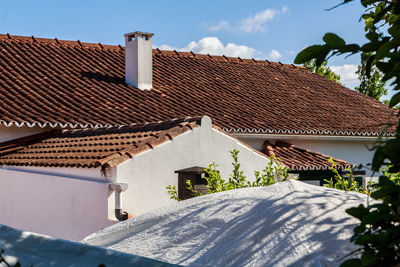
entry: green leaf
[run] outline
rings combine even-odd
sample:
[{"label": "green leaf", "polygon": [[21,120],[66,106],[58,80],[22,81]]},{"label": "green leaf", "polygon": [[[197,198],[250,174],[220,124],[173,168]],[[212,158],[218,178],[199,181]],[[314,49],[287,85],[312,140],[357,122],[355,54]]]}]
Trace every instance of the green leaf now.
[{"label": "green leaf", "polygon": [[379,43],[375,41],[371,41],[371,42],[365,44],[360,48],[362,51],[367,53],[370,52],[376,51],[379,46]]},{"label": "green leaf", "polygon": [[394,69],[394,63],[392,62],[376,62],[376,67],[377,65],[378,69],[384,73],[387,73]]},{"label": "green leaf", "polygon": [[374,32],[368,32],[366,35],[367,39],[369,39],[371,41],[377,41],[380,35],[378,33]]},{"label": "green leaf", "polygon": [[322,54],[329,52],[329,48],[327,46],[323,45],[313,45],[302,50],[296,57],[294,61],[295,64],[301,64],[316,58]]},{"label": "green leaf", "polygon": [[361,204],[357,207],[356,208],[352,208],[346,209],[346,213],[347,213],[352,216],[361,220],[362,218],[368,214],[368,209],[366,208]]},{"label": "green leaf", "polygon": [[389,107],[393,107],[397,105],[400,101],[400,92],[392,96],[392,98],[391,98],[389,103]]},{"label": "green leaf", "polygon": [[370,56],[369,56],[365,63],[365,71],[367,78],[370,78],[371,76],[372,62],[373,64],[374,56],[372,55]]},{"label": "green leaf", "polygon": [[372,225],[382,220],[385,220],[387,214],[384,214],[376,212],[372,212],[363,217],[362,222],[364,224],[370,224]]},{"label": "green leaf", "polygon": [[384,2],[378,1],[380,2],[376,8],[375,19],[374,17],[373,23],[375,24],[379,22],[387,13],[393,6],[392,4],[388,5],[387,7],[383,9],[383,6],[384,8],[386,4]]},{"label": "green leaf", "polygon": [[367,6],[372,4],[378,1],[376,0],[361,0],[362,5],[365,7],[367,7]]},{"label": "green leaf", "polygon": [[354,228],[354,233],[356,234],[360,234],[364,232],[365,231],[365,227],[364,225],[360,225]]},{"label": "green leaf", "polygon": [[361,266],[361,259],[350,259],[345,261],[339,266],[342,267],[354,267]]},{"label": "green leaf", "polygon": [[328,46],[332,48],[341,48],[345,46],[345,42],[342,38],[337,35],[333,33],[326,33],[323,38],[323,39]]},{"label": "green leaf", "polygon": [[387,53],[392,49],[392,45],[391,42],[386,42],[382,44],[377,51],[375,56],[375,60],[377,61],[387,56]]},{"label": "green leaf", "polygon": [[360,46],[356,44],[349,44],[347,45],[343,46],[345,47],[340,48],[340,53],[348,53],[350,52],[354,54],[360,51]]},{"label": "green leaf", "polygon": [[361,260],[361,264],[364,266],[371,266],[375,264],[376,264],[376,260],[375,256],[370,253],[366,251],[364,251],[364,253],[362,255]]},{"label": "green leaf", "polygon": [[400,36],[400,25],[395,25],[391,26],[388,30],[389,34],[390,34],[394,37],[396,37]]},{"label": "green leaf", "polygon": [[375,171],[379,171],[380,168],[385,159],[385,155],[383,154],[382,147],[378,147],[375,152],[372,162],[372,170]]}]

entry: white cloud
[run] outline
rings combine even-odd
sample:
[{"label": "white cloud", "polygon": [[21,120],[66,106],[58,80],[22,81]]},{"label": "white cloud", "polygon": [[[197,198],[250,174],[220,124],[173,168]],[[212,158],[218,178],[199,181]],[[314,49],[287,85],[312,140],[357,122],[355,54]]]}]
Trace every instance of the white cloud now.
[{"label": "white cloud", "polygon": [[331,70],[337,74],[339,74],[341,78],[340,79],[341,83],[350,88],[355,88],[353,87],[359,84],[358,76],[356,73],[357,69],[357,65],[353,64],[344,64],[346,65],[338,66],[330,66]]},{"label": "white cloud", "polygon": [[242,20],[241,24],[239,29],[244,32],[250,33],[252,32],[256,32],[265,31],[265,27],[264,25],[266,22],[271,20],[277,15],[278,11],[271,9],[266,9],[266,10],[256,13],[255,15]]},{"label": "white cloud", "polygon": [[231,30],[231,28],[230,23],[224,20],[219,21],[216,25],[212,25],[207,29],[210,31],[214,32],[223,31],[227,31]]},{"label": "white cloud", "polygon": [[155,46],[162,50],[168,50],[187,51],[185,52],[192,51],[195,53],[201,54],[220,55],[224,55],[233,57],[252,58],[260,58],[263,56],[262,53],[253,48],[244,45],[240,45],[233,43],[229,43],[225,45],[216,37],[205,37],[198,41],[199,42],[194,41],[190,42],[187,46],[182,48],[178,48],[167,45]]},{"label": "white cloud", "polygon": [[267,59],[274,61],[276,61],[280,59],[281,57],[282,59],[282,55],[279,51],[275,50],[271,50],[271,52],[267,55]]},{"label": "white cloud", "polygon": [[178,49],[175,47],[164,44],[163,45],[157,46],[154,45],[153,48],[159,48],[161,50],[167,50],[171,51],[176,50]]},{"label": "white cloud", "polygon": [[241,20],[238,26],[234,27],[228,22],[224,20],[219,21],[217,24],[208,26],[208,30],[215,32],[222,31],[239,31],[248,33],[261,32],[266,31],[265,25],[267,22],[272,20],[281,14],[286,14],[288,11],[288,7],[284,6],[281,10],[270,9],[266,9],[246,18]]}]

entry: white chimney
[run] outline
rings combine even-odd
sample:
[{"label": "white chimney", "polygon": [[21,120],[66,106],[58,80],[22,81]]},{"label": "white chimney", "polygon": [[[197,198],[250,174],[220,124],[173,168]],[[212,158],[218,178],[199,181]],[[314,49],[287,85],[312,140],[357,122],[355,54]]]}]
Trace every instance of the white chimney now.
[{"label": "white chimney", "polygon": [[142,90],[148,90],[152,88],[152,39],[153,33],[149,33],[136,31],[136,32],[129,33],[125,34],[125,79],[126,83],[135,87]]}]

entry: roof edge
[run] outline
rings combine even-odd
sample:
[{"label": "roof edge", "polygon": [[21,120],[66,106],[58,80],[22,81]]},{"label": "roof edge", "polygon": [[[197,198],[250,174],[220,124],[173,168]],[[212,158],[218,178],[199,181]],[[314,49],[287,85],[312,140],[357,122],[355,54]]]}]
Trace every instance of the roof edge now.
[{"label": "roof edge", "polygon": [[[262,136],[262,134],[267,134],[288,135],[292,136],[299,135],[303,136],[307,135],[316,136],[314,135],[325,136],[333,136],[337,137],[342,136],[351,136],[374,137],[380,137],[381,132],[348,131],[312,130],[280,130],[270,129],[232,128],[222,127],[221,129],[225,132],[233,134],[248,134],[252,136]],[[51,128],[74,129],[100,128],[104,128],[126,126],[121,124],[111,124],[75,123],[68,122],[64,123],[60,122],[52,123],[48,121],[42,122],[36,121],[32,122],[24,121],[19,122],[14,120],[8,122],[4,120],[0,120],[0,125],[4,125],[6,127],[10,127],[14,126],[18,127],[22,127],[26,126],[30,128],[38,127],[43,128],[49,127]],[[396,133],[392,132],[391,133],[387,133],[383,136],[391,137],[395,137]],[[143,123],[135,123],[129,125],[139,125],[147,123],[154,123],[154,121],[150,121]],[[187,118],[202,118],[200,117],[184,117]],[[176,120],[180,118],[175,118],[168,121]],[[158,121],[161,122],[167,122],[165,121]]]},{"label": "roof edge", "polygon": [[[224,127],[223,130],[230,133],[235,134],[251,134],[255,136],[265,134],[291,135],[309,135],[332,136],[364,136],[371,137],[376,136],[376,137],[380,136],[381,132],[375,132],[353,131],[342,131],[320,130],[287,130],[289,129],[283,130],[268,129],[234,128],[228,128]],[[386,133],[386,136],[396,136],[396,133],[392,132],[390,133]]]}]

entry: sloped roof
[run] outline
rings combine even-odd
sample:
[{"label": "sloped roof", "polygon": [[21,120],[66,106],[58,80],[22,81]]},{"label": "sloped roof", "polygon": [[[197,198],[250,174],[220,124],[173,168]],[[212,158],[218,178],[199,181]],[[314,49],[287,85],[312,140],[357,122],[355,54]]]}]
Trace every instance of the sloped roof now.
[{"label": "sloped roof", "polygon": [[71,167],[76,167],[89,168],[100,167],[105,168],[114,167],[138,154],[168,141],[175,137],[200,126],[201,120],[200,116],[193,118],[185,118],[162,122],[141,124],[106,128],[71,130],[55,130],[9,141],[0,144],[0,165],[17,166]]},{"label": "sloped roof", "polygon": [[111,46],[53,39],[0,35],[0,123],[6,125],[75,128],[113,126],[156,121],[188,116],[208,115],[213,119],[214,123],[229,132],[287,134],[352,135],[378,135],[381,123],[396,122],[395,115],[396,111],[379,102],[297,66],[266,61],[157,50],[153,50],[153,89],[149,91],[141,91],[125,83],[124,47],[118,46]]},{"label": "sloped roof", "polygon": [[274,145],[268,141],[265,141],[263,149],[263,152],[270,157],[270,156],[274,156],[284,164],[291,170],[298,170],[302,171],[307,170],[331,170],[332,164],[328,160],[331,158],[334,160],[337,166],[336,168],[340,170],[344,170],[345,168],[349,168],[354,165],[346,161],[331,157],[318,152],[312,151],[308,149],[304,148],[285,142],[277,140]]}]

